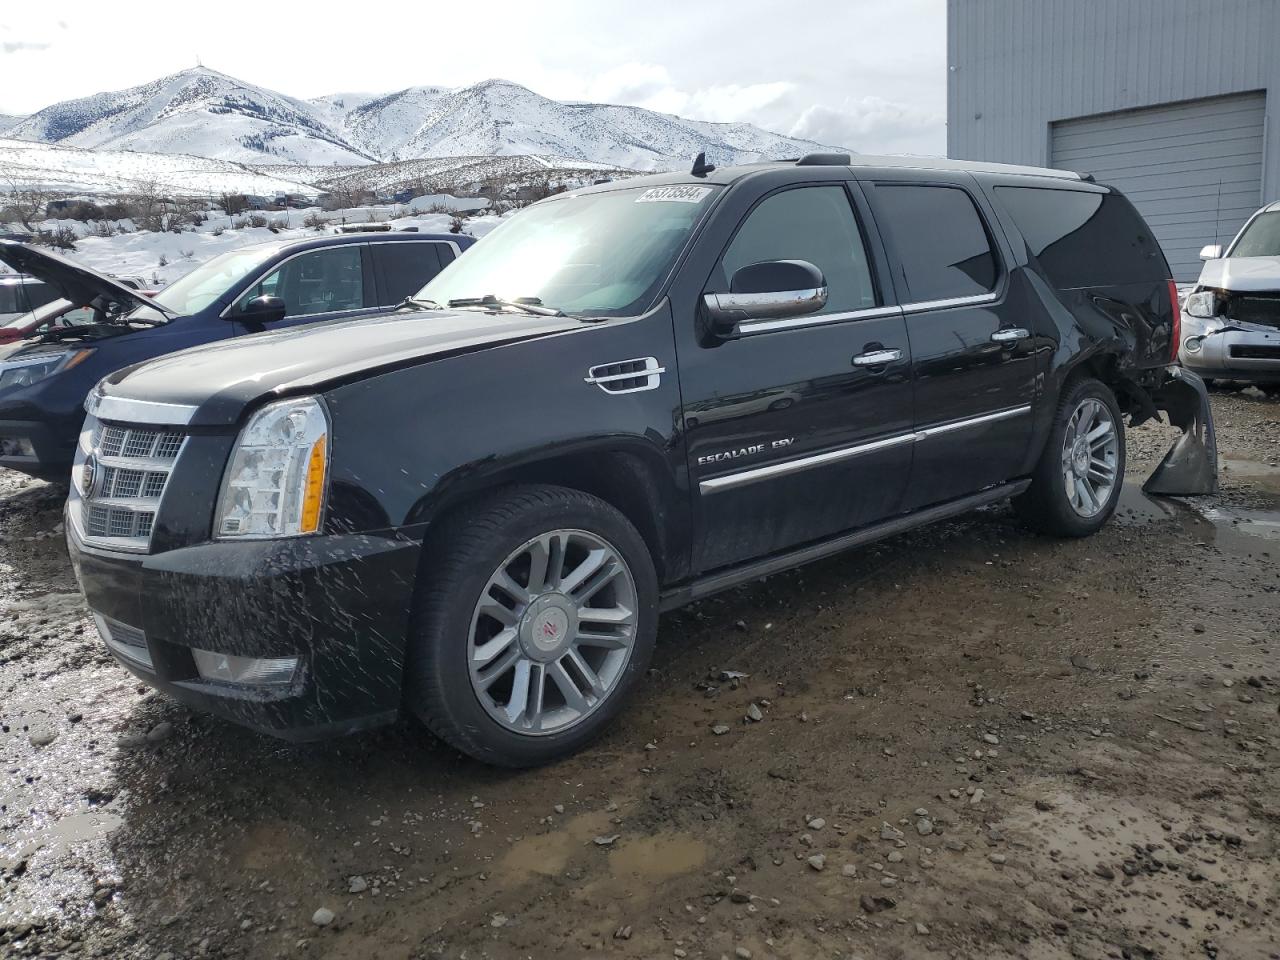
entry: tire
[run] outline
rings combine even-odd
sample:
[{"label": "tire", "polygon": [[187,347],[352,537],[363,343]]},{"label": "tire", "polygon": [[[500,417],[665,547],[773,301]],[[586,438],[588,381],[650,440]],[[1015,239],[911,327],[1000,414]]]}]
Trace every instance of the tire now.
[{"label": "tire", "polygon": [[[1060,397],[1051,430],[1027,491],[1014,499],[1015,508],[1024,521],[1041,532],[1064,537],[1083,537],[1093,534],[1103,526],[1114,512],[1124,479],[1126,451],[1122,415],[1112,391],[1097,379],[1086,378],[1069,382]],[[1087,421],[1096,430],[1109,420],[1112,433],[1082,447],[1078,445],[1077,424],[1095,416]],[[1093,451],[1087,462],[1082,459],[1082,449],[1087,453],[1090,447]],[[1078,473],[1083,467],[1086,475],[1082,479]],[[1081,479],[1085,480],[1085,492],[1080,487]],[[1068,484],[1068,470],[1074,482]]]},{"label": "tire", "polygon": [[455,513],[426,541],[411,623],[405,685],[407,705],[441,740],[486,763],[508,767],[529,767],[547,763],[580,750],[612,722],[643,676],[652,655],[657,632],[658,586],[653,562],[643,538],[621,513],[596,496],[567,488],[540,485],[509,488]]}]

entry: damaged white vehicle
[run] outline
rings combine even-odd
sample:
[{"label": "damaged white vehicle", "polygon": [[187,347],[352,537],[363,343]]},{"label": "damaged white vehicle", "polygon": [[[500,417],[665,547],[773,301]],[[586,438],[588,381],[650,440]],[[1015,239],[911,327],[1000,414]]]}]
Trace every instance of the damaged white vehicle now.
[{"label": "damaged white vehicle", "polygon": [[1245,225],[1224,254],[1220,245],[1205,246],[1200,255],[1206,262],[1196,286],[1184,301],[1179,354],[1179,362],[1206,380],[1250,381],[1269,394],[1280,395],[1280,201],[1261,208]]}]

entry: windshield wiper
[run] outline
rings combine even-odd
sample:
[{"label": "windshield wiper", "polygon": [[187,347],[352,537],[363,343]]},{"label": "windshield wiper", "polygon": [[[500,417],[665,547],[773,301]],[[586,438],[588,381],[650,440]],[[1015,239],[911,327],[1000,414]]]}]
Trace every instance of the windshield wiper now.
[{"label": "windshield wiper", "polygon": [[502,299],[490,294],[480,297],[450,299],[447,305],[451,308],[472,307],[476,306],[489,307],[499,307],[517,309],[533,315],[555,317],[563,317],[568,316],[564,312],[554,308],[542,306],[541,299],[536,297],[524,297],[513,299]]},{"label": "windshield wiper", "polygon": [[430,300],[407,297],[399,306],[420,310],[439,310],[444,309],[437,303]]}]

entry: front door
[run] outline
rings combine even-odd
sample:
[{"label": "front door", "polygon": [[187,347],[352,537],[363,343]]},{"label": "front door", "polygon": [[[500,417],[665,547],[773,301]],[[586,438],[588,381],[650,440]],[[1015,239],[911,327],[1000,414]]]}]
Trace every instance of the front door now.
[{"label": "front door", "polygon": [[704,573],[822,539],[896,512],[910,467],[912,419],[909,346],[902,314],[883,297],[857,204],[864,204],[851,180],[834,181],[770,189],[767,184],[741,183],[718,215],[733,217],[732,232],[702,292],[727,292],[734,271],[750,263],[779,260],[806,260],[821,268],[830,291],[823,311],[808,316],[750,322],[736,339],[695,338],[692,327],[678,332],[684,425],[696,513],[693,560],[695,572]]},{"label": "front door", "polygon": [[[378,306],[366,243],[353,243],[305,251],[288,257],[244,292],[228,310],[227,318],[234,320],[249,301],[261,296],[276,296],[286,301],[285,319],[270,325],[272,329],[370,312]],[[257,325],[244,324],[240,326],[255,333]]]},{"label": "front door", "polygon": [[1034,350],[1035,301],[1010,273],[976,193],[957,183],[931,183],[904,173],[901,179],[883,178],[866,187],[877,224],[890,253],[894,283],[904,313],[912,349],[912,371],[915,387],[917,443],[904,509],[911,510],[963,496],[1016,477],[1024,468],[1031,436],[1037,367]]}]

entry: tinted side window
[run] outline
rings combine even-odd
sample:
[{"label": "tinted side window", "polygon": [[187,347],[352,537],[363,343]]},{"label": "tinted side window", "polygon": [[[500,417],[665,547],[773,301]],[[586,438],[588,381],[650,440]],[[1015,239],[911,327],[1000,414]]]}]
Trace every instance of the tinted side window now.
[{"label": "tinted side window", "polygon": [[382,306],[399,303],[419,290],[442,269],[439,253],[440,245],[433,242],[374,243],[372,249],[376,260],[380,263],[383,279]]},{"label": "tinted side window", "polygon": [[1112,285],[1167,279],[1171,274],[1157,242],[1131,203],[1121,194],[1019,187],[997,187],[995,192],[1051,283],[1059,289]]},{"label": "tinted side window", "polygon": [[250,300],[263,295],[277,296],[285,300],[287,317],[306,316],[329,312],[359,309],[365,306],[361,246],[353,244],[305,253],[287,261],[261,281],[242,294],[237,304],[240,309]]},{"label": "tinted side window", "polygon": [[874,196],[878,220],[892,238],[909,293],[905,300],[920,302],[986,294],[994,290],[998,277],[997,263],[987,231],[972,199],[963,189],[949,187],[882,183],[876,185]]},{"label": "tinted side window", "polygon": [[740,228],[722,258],[723,281],[730,281],[735,271],[748,264],[776,260],[806,260],[821,268],[830,290],[828,302],[822,313],[845,312],[876,306],[876,299],[864,244],[848,198],[843,188],[836,186],[818,186],[786,190],[768,197],[755,207]]}]

